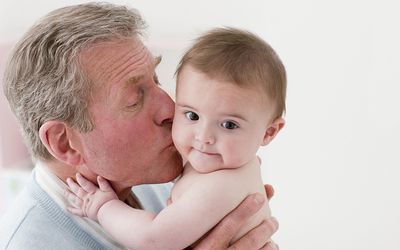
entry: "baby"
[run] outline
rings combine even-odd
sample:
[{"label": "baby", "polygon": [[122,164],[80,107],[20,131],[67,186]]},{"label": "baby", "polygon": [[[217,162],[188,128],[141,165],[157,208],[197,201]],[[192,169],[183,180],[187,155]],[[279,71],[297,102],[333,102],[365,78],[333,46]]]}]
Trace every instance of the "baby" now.
[{"label": "baby", "polygon": [[[68,198],[74,206],[68,209],[73,213],[97,221],[119,242],[129,248],[136,249],[183,249],[199,239],[211,229],[226,215],[250,194],[258,192],[266,197],[258,159],[256,153],[260,146],[266,146],[286,124],[282,117],[285,110],[286,76],[284,66],[275,52],[267,43],[249,32],[232,28],[219,28],[210,31],[198,38],[193,46],[186,52],[177,68],[176,106],[172,130],[173,142],[185,161],[183,174],[176,182],[172,190],[169,205],[158,214],[132,208],[120,201],[106,180],[101,177],[97,177],[99,188],[78,174],[77,179],[78,184],[69,178],[68,183],[73,193],[66,194]],[[231,242],[235,241],[271,215],[267,202],[244,226]]]}]

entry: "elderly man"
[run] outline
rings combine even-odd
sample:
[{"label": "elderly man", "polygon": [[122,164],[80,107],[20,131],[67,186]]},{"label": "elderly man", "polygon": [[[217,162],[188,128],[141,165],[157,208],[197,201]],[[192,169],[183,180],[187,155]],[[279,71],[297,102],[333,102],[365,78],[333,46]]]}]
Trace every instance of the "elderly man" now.
[{"label": "elderly man", "polygon": [[[137,12],[126,7],[107,4],[84,4],[59,9],[50,13],[31,28],[17,45],[6,68],[4,80],[4,91],[12,109],[21,124],[24,136],[36,163],[31,180],[1,223],[0,234],[0,249],[122,249],[99,225],[87,220],[73,216],[66,211],[67,202],[62,195],[66,179],[74,176],[78,172],[94,182],[98,174],[109,180],[120,199],[131,205],[156,212],[162,209],[168,196],[168,185],[142,185],[131,190],[134,185],[169,182],[182,172],[182,161],[171,140],[171,127],[174,109],[174,103],[160,87],[155,74],[155,68],[159,62],[142,43],[141,37],[145,24]],[[261,206],[260,195],[251,195],[210,232],[195,244],[196,249],[226,249],[231,239],[241,224]],[[231,246],[240,249],[273,249],[277,246],[268,240],[277,228],[277,222],[273,219],[263,223]]]}]

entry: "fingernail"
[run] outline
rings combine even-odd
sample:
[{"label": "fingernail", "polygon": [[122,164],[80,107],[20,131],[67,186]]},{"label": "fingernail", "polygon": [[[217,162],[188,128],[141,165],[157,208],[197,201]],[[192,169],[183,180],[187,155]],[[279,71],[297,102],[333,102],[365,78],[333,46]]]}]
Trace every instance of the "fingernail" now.
[{"label": "fingernail", "polygon": [[257,204],[261,204],[264,203],[265,199],[264,198],[261,194],[257,193],[254,198],[254,199]]},{"label": "fingernail", "polygon": [[279,250],[279,248],[278,243],[277,245],[274,241],[270,240],[266,245],[268,245],[267,248],[270,249],[275,250]]}]

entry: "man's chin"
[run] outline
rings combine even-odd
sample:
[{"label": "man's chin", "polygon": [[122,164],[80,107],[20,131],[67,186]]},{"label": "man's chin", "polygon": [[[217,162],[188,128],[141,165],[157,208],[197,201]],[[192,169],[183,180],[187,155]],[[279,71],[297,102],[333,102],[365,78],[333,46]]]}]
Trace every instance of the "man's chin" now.
[{"label": "man's chin", "polygon": [[160,175],[159,177],[155,178],[153,179],[155,180],[150,181],[147,183],[145,184],[157,184],[170,182],[174,180],[182,174],[183,168],[181,167],[179,168],[177,168],[172,171],[171,171],[167,174]]},{"label": "man's chin", "polygon": [[151,180],[149,180],[145,183],[142,184],[155,184],[166,183],[174,180],[179,176],[180,176],[183,170],[182,158],[179,156],[174,159],[175,160],[170,161],[168,165],[166,165],[161,169],[164,171],[154,176],[152,176]]}]

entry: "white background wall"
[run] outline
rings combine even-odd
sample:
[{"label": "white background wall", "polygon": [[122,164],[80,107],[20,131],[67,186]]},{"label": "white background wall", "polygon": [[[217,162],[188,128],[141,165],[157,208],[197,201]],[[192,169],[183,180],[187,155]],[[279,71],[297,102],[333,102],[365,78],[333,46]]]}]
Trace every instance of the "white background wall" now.
[{"label": "white background wall", "polygon": [[[180,56],[193,38],[208,28],[225,25],[249,29],[267,40],[275,49],[285,64],[288,73],[287,126],[273,143],[258,152],[263,160],[263,172],[265,181],[274,185],[276,194],[271,203],[273,214],[280,220],[280,229],[274,238],[279,244],[281,249],[328,250],[346,249],[351,250],[400,249],[400,184],[399,179],[400,117],[398,109],[400,105],[398,97],[400,93],[399,60],[400,56],[399,5],[396,1],[348,1],[344,0],[330,1],[291,1],[287,0],[275,1],[157,1],[144,0],[140,1],[112,1],[119,3],[126,3],[139,9],[149,24],[149,43],[152,50],[165,56],[159,70],[160,78],[167,90],[172,94],[174,87],[173,72]],[[38,18],[54,8],[83,1],[40,0],[8,1],[2,0],[0,6],[0,45],[14,42]],[[0,131],[3,136],[8,131]]]}]

